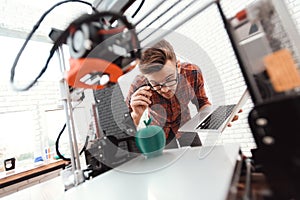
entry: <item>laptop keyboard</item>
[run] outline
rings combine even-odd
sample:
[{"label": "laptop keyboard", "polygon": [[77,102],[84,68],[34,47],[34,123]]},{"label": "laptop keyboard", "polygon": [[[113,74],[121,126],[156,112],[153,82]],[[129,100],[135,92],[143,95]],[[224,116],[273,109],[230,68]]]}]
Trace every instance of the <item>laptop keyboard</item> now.
[{"label": "laptop keyboard", "polygon": [[232,112],[234,107],[235,107],[235,104],[231,104],[233,105],[228,105],[220,106],[215,110],[202,122],[198,125],[196,129],[218,129],[226,120],[229,117]]}]

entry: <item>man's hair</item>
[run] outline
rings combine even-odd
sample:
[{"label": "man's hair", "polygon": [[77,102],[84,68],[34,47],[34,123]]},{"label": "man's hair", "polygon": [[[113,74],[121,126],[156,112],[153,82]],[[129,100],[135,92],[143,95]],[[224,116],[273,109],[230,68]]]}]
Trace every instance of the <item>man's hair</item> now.
[{"label": "man's hair", "polygon": [[176,62],[176,56],[173,48],[171,44],[165,40],[162,40],[144,51],[141,57],[140,66],[139,68],[142,74],[150,74],[154,72],[160,71],[163,67],[166,64],[167,60],[172,60],[170,61]]}]

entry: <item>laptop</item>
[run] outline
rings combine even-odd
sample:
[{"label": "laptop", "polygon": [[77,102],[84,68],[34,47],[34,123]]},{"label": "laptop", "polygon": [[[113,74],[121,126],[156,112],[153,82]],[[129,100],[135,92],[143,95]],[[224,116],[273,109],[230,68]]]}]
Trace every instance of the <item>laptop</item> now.
[{"label": "laptop", "polygon": [[[183,125],[177,130],[182,133],[198,133],[199,136],[202,143],[206,138],[208,133],[211,135],[219,136],[225,129],[239,111],[250,97],[247,89],[246,89],[239,100],[236,104],[221,105],[211,106],[206,107],[200,111],[193,117]],[[217,134],[211,134],[215,132]]]}]

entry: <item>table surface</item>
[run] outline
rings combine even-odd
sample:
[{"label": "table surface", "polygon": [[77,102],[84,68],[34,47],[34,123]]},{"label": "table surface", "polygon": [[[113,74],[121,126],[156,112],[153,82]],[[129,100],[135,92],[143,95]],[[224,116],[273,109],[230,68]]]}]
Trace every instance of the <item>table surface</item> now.
[{"label": "table surface", "polygon": [[234,171],[237,157],[238,157],[239,148],[239,144],[226,144],[226,145],[210,147],[187,147],[179,149],[165,150],[161,156],[147,159],[142,155],[114,169],[109,171],[64,192],[63,187],[62,179],[59,177],[52,180],[24,190],[3,198],[4,200],[19,199],[18,197],[22,197],[22,199],[68,199],[72,200],[93,199],[97,198],[106,199],[153,199],[157,200],[180,199],[212,199],[216,200],[221,199],[226,199]]},{"label": "table surface", "polygon": [[6,172],[2,172],[0,175],[0,188],[2,188],[16,183],[34,177],[48,172],[53,171],[60,168],[64,168],[69,162],[61,160],[56,160],[40,165],[36,166],[33,168],[21,171],[13,170]]}]

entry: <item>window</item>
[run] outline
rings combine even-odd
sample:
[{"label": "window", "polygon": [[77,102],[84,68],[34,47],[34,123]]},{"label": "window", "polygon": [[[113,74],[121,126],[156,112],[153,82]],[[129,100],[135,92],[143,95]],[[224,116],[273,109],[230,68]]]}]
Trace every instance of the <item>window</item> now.
[{"label": "window", "polygon": [[[46,111],[51,110],[62,110],[62,105],[59,88],[59,77],[61,77],[59,62],[56,55],[52,58],[47,70],[36,85],[29,90],[24,92],[19,92],[12,90],[9,80],[12,64],[24,40],[20,39],[0,36],[0,41],[3,47],[11,47],[7,49],[1,48],[0,52],[2,56],[0,71],[0,118],[1,122],[0,131],[0,171],[3,170],[3,160],[9,157],[16,157],[16,168],[25,168],[32,167],[34,163],[34,157],[43,156],[45,148],[51,146],[55,141],[52,136],[48,138],[48,133],[58,136],[59,131],[53,134],[54,127],[61,128],[65,122],[65,112],[58,112],[53,116],[51,120],[47,119]],[[47,43],[30,41],[19,61],[16,70],[16,83],[21,87],[30,83],[44,66],[52,45]],[[63,142],[68,143],[65,139]]]},{"label": "window", "polygon": [[[19,161],[19,166],[27,166],[26,160],[33,160],[34,156],[34,126],[33,113],[30,111],[25,111],[23,112],[16,112],[6,113],[0,114],[1,128],[0,140],[1,160],[9,158],[14,157]],[[2,163],[3,165],[3,160]]]}]

